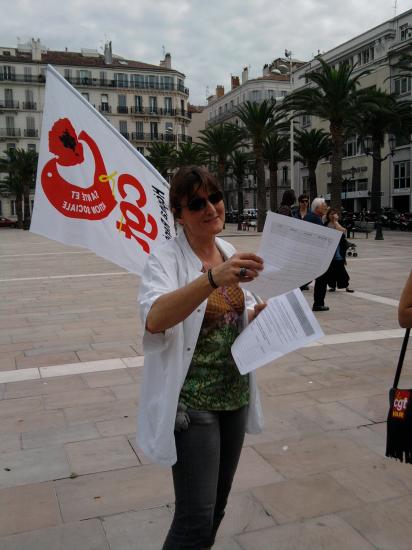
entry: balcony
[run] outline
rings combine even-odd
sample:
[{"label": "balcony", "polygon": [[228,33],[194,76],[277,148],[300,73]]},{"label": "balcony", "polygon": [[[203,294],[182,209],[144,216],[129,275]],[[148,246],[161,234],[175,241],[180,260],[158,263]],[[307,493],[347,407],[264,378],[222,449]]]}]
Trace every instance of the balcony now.
[{"label": "balcony", "polygon": [[0,137],[13,138],[20,137],[21,135],[21,130],[18,128],[0,128]]},{"label": "balcony", "polygon": [[129,111],[128,107],[127,106],[119,105],[117,107],[117,113],[123,114],[127,114]]},{"label": "balcony", "polygon": [[178,116],[191,119],[191,114],[187,111],[182,110],[178,109],[152,108],[148,107],[137,107],[135,106],[130,108],[130,114],[138,116],[157,116],[174,117]]},{"label": "balcony", "polygon": [[46,79],[44,74],[37,75],[22,75],[10,74],[8,75],[0,74],[0,81],[8,82],[25,83],[45,83]]},{"label": "balcony", "polygon": [[38,137],[38,130],[36,129],[25,129],[24,132],[24,137]]},{"label": "balcony", "polygon": [[130,140],[130,134],[131,133],[127,132],[120,131],[120,134],[128,140]]},{"label": "balcony", "polygon": [[131,135],[131,140],[134,141],[146,141],[144,142],[161,141],[170,142],[172,143],[191,142],[192,138],[189,136],[181,134],[159,133],[149,133],[133,132]]},{"label": "balcony", "polygon": [[22,109],[27,110],[37,110],[37,103],[29,102],[23,102],[22,107]]},{"label": "balcony", "polygon": [[141,82],[124,81],[120,80],[114,80],[95,78],[88,78],[66,77],[66,80],[75,86],[80,86],[123,89],[127,88],[135,90],[139,89],[144,90],[174,91],[177,91],[189,96],[189,89],[184,87],[173,84],[152,84]]},{"label": "balcony", "polygon": [[18,110],[19,108],[19,103],[18,101],[8,100],[4,100],[0,101],[0,109],[4,109],[5,110],[9,109],[10,110]]},{"label": "balcony", "polygon": [[98,108],[99,112],[104,113],[111,113],[112,111],[112,110],[111,106],[106,103],[103,103],[98,106]]}]

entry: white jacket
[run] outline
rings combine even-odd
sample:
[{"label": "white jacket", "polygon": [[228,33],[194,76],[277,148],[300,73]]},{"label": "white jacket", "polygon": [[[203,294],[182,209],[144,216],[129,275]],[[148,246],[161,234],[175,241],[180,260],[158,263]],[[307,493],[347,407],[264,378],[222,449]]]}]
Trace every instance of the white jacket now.
[{"label": "white jacket", "polygon": [[[179,395],[188,371],[203,320],[207,302],[206,300],[183,321],[162,333],[152,334],[145,330],[143,338],[144,352],[144,370],[139,402],[137,439],[137,443],[145,454],[154,462],[165,465],[172,465],[177,461],[174,434],[174,427]],[[148,313],[155,300],[162,295],[183,287],[201,275],[202,263],[195,254],[187,241],[184,232],[180,231],[176,238],[157,247],[149,257],[143,273],[139,296],[141,320],[145,328]],[[259,433],[263,426],[263,418],[254,372],[249,377],[249,403],[246,429],[248,433]],[[218,237],[215,242],[225,258],[229,258],[236,252],[233,246]],[[245,310],[243,324],[247,325],[247,307],[251,308],[255,302],[249,292],[245,291]]]}]

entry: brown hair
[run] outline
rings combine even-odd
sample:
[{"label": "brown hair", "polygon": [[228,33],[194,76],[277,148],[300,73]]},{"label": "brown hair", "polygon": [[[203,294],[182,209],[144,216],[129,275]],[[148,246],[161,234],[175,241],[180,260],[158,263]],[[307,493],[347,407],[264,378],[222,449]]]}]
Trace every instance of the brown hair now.
[{"label": "brown hair", "polygon": [[209,194],[220,190],[217,180],[209,171],[202,167],[194,165],[181,167],[174,176],[171,182],[169,193],[170,208],[175,211],[174,215],[179,214],[181,210],[181,203],[182,199],[186,198],[188,202],[194,197],[199,189],[205,189]]},{"label": "brown hair", "polygon": [[330,223],[331,222],[331,218],[330,220],[332,214],[338,214],[338,211],[336,209],[330,208],[329,208],[326,214],[326,218],[325,219],[326,223]]},{"label": "brown hair", "polygon": [[303,199],[307,199],[309,203],[309,198],[307,194],[300,194],[298,198],[298,201],[299,203],[302,202]]}]

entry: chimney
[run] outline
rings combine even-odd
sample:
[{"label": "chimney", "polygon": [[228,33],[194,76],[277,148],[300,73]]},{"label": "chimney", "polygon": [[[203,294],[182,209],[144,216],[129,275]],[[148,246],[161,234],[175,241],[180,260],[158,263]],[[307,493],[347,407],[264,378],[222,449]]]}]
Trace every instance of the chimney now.
[{"label": "chimney", "polygon": [[219,98],[223,97],[225,93],[224,91],[224,87],[221,85],[217,85],[216,90],[216,97]]},{"label": "chimney", "polygon": [[270,74],[270,68],[268,64],[265,64],[263,67],[263,76],[266,76]]},{"label": "chimney", "polygon": [[242,75],[242,84],[246,83],[248,80],[248,68],[247,66],[243,68]]},{"label": "chimney", "polygon": [[112,42],[110,41],[111,42],[106,42],[104,48],[104,63],[107,65],[109,65],[113,63],[112,52]]},{"label": "chimney", "polygon": [[32,57],[32,61],[41,61],[41,48],[40,39],[34,40],[36,39],[32,38],[31,43]]},{"label": "chimney", "polygon": [[240,86],[240,81],[238,76],[231,76],[231,90],[233,90],[238,87]]}]

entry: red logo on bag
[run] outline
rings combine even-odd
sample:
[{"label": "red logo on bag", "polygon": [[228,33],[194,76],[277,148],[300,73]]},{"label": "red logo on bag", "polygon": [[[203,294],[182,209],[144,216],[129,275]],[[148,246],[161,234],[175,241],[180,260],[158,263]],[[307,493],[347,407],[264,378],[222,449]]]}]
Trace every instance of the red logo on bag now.
[{"label": "red logo on bag", "polygon": [[406,412],[408,404],[410,397],[410,390],[402,390],[396,389],[395,396],[391,414],[392,418],[404,420],[406,416]]},{"label": "red logo on bag", "polygon": [[[56,121],[49,133],[49,149],[56,157],[47,162],[43,168],[41,175],[41,183],[47,198],[60,213],[67,217],[80,219],[99,220],[107,217],[117,204],[111,188],[102,156],[96,142],[83,130],[78,137],[68,117]],[[93,182],[90,186],[85,188],[72,184],[60,176],[57,166],[73,166],[84,162],[83,143],[88,146],[94,158],[95,166]]]}]

